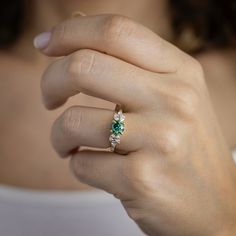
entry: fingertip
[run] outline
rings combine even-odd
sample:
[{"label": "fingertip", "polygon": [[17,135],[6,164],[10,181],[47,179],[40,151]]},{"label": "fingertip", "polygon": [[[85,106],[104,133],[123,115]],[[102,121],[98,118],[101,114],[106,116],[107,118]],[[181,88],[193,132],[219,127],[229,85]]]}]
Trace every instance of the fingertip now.
[{"label": "fingertip", "polygon": [[66,103],[67,100],[60,101],[54,102],[48,102],[48,100],[47,100],[42,96],[41,100],[44,106],[47,110],[54,110],[62,106]]}]

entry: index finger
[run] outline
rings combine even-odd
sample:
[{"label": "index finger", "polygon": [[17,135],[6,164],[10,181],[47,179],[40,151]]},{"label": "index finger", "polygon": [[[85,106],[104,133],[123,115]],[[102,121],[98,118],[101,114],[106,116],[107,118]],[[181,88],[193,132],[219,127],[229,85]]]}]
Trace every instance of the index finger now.
[{"label": "index finger", "polygon": [[[42,52],[50,56],[64,56],[80,49],[90,49],[99,51],[121,59],[135,65],[154,72],[165,73],[176,72],[182,63],[180,58],[184,58],[186,55],[174,46],[161,38],[156,34],[147,28],[125,17],[117,15],[104,14],[102,15],[78,17],[72,18],[58,25],[49,33],[47,35],[49,41],[47,45],[43,44]],[[41,46],[38,42],[42,36],[38,36],[35,40],[35,45]]]}]

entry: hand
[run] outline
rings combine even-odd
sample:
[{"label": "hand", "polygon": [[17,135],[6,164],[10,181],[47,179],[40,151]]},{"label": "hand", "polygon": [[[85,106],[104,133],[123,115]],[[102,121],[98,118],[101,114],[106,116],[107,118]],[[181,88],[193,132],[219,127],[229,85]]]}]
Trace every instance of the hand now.
[{"label": "hand", "polygon": [[42,84],[42,92],[46,107],[53,109],[65,103],[68,98],[80,92],[121,105],[126,117],[126,129],[114,153],[103,151],[79,151],[77,147],[84,146],[102,148],[108,148],[111,123],[114,114],[114,110],[77,106],[69,108],[56,120],[52,130],[52,142],[57,152],[63,157],[72,155],[71,166],[75,174],[80,181],[113,194],[120,199],[129,216],[136,221],[143,231],[150,235],[188,235],[192,236],[225,235],[234,235],[236,215],[236,169],[212,108],[201,67],[197,61],[164,40],[143,26],[121,16],[107,15],[101,15],[69,19],[53,29],[47,46],[41,47],[43,53],[50,56],[64,56],[51,64],[43,75]]}]

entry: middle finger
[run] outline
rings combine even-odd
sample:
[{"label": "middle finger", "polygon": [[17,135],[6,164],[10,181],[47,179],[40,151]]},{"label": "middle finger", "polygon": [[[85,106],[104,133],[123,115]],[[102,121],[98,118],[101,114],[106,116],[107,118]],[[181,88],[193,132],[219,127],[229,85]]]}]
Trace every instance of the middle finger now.
[{"label": "middle finger", "polygon": [[[64,104],[68,98],[80,92],[85,94],[103,99],[121,105],[125,109],[135,108],[135,110],[145,105],[149,96],[149,89],[152,85],[152,78],[156,75],[152,72],[146,71],[140,68],[116,58],[96,51],[85,49],[63,58],[51,64],[44,74],[43,76],[41,85],[44,102],[47,108],[52,109]],[[158,79],[154,81],[158,84]]]}]

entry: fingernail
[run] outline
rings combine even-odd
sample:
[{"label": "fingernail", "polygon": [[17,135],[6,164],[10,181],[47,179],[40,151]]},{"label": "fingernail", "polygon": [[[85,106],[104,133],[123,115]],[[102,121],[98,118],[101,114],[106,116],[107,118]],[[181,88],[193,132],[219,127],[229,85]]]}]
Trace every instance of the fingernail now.
[{"label": "fingernail", "polygon": [[49,43],[51,36],[51,32],[44,32],[40,34],[35,37],[33,43],[35,48],[40,49],[42,49],[46,48]]},{"label": "fingernail", "polygon": [[86,14],[80,11],[75,11],[77,12],[73,12],[71,16],[72,17],[85,16],[86,16]]}]

